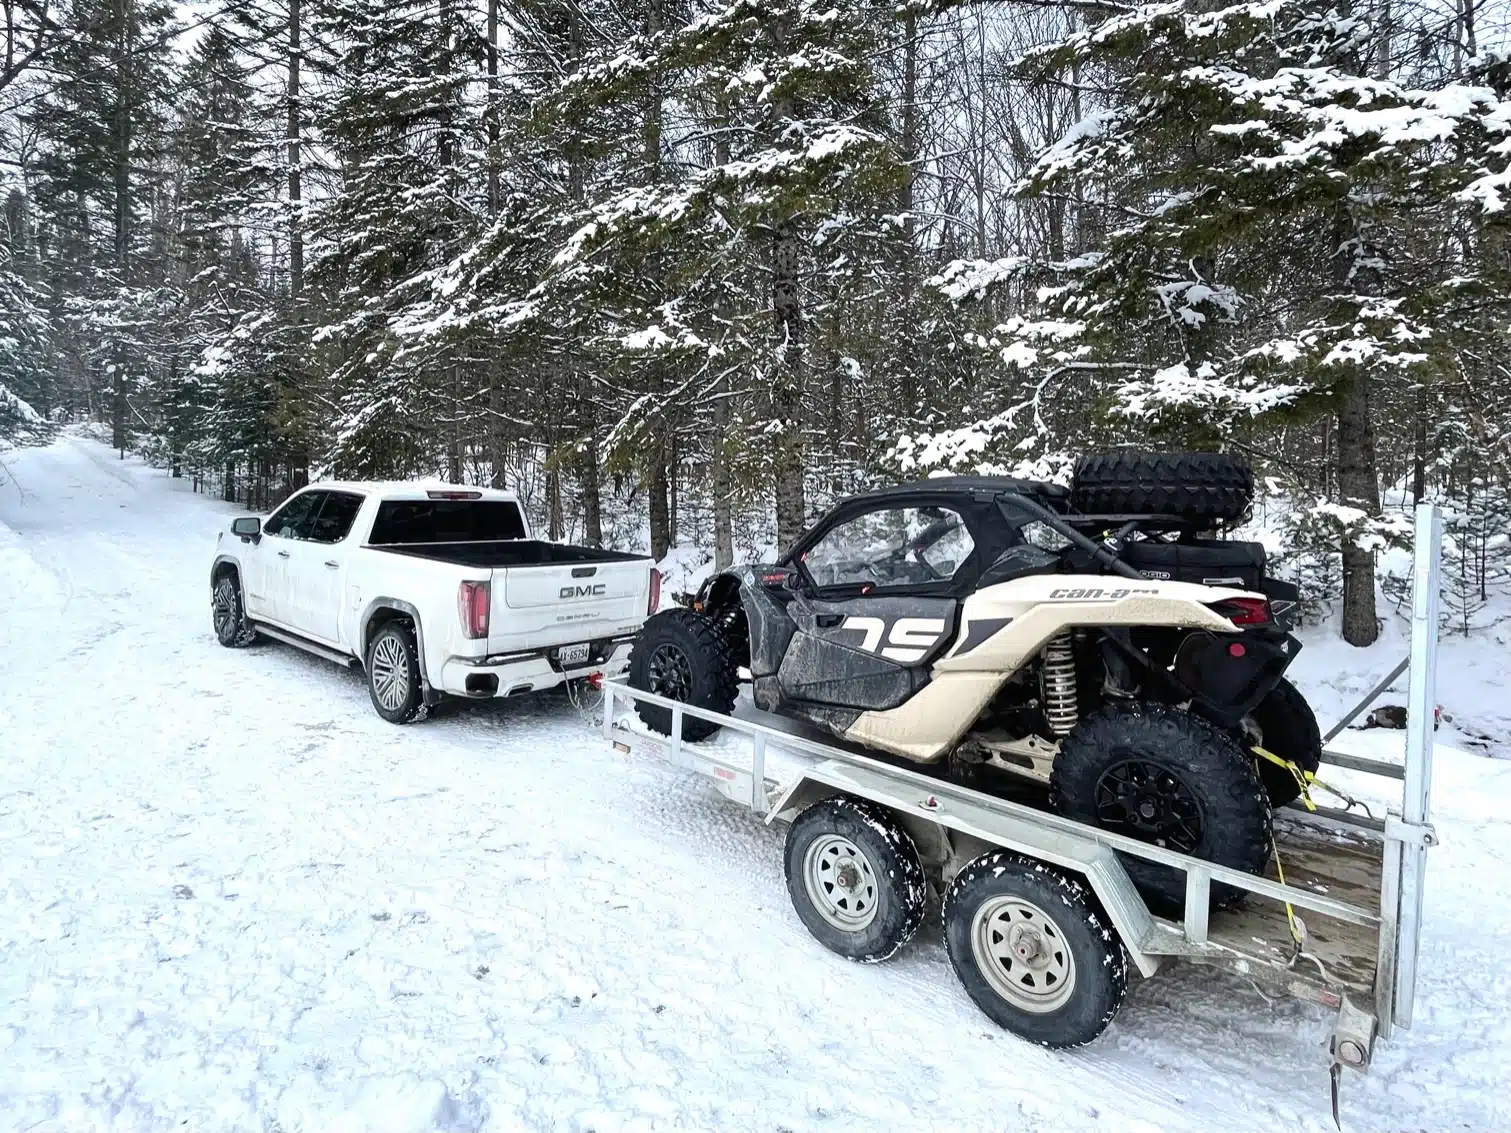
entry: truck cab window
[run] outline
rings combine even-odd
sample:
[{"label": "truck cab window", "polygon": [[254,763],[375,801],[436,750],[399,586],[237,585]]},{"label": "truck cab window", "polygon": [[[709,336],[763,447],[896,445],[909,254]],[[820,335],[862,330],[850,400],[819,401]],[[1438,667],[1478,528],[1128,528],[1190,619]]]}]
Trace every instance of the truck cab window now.
[{"label": "truck cab window", "polygon": [[351,493],[334,491],[326,494],[325,502],[314,519],[309,538],[313,541],[324,543],[338,543],[347,536],[364,500],[363,496]]},{"label": "truck cab window", "polygon": [[294,496],[273,514],[263,528],[264,534],[293,539],[309,539],[312,526],[327,493],[323,491],[305,491]]},{"label": "truck cab window", "polygon": [[427,500],[387,500],[380,503],[369,540],[373,546],[505,541],[525,538],[525,526],[518,504],[505,500]]}]

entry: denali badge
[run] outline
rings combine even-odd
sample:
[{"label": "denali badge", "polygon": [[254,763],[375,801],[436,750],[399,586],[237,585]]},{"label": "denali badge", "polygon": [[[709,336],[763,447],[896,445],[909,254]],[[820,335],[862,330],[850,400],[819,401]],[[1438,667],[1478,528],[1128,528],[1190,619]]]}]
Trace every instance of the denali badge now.
[{"label": "denali badge", "polygon": [[586,597],[603,596],[606,591],[606,584],[600,583],[598,584],[590,584],[567,586],[561,588],[559,594],[560,599],[568,599]]}]

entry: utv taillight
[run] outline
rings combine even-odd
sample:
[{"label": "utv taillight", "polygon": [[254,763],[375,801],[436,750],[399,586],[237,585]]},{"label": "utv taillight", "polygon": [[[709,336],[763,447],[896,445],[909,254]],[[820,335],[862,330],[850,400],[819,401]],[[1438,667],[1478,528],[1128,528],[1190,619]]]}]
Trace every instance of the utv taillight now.
[{"label": "utv taillight", "polygon": [[458,608],[460,620],[464,635],[471,639],[480,639],[488,637],[490,602],[490,583],[465,581],[459,584],[458,599]]},{"label": "utv taillight", "polygon": [[1211,608],[1218,614],[1227,619],[1237,626],[1244,626],[1268,624],[1272,619],[1268,599],[1241,597],[1226,600],[1212,604]]},{"label": "utv taillight", "polygon": [[650,573],[650,582],[648,608],[648,615],[653,615],[658,611],[661,595],[662,577],[659,571],[653,567]]}]

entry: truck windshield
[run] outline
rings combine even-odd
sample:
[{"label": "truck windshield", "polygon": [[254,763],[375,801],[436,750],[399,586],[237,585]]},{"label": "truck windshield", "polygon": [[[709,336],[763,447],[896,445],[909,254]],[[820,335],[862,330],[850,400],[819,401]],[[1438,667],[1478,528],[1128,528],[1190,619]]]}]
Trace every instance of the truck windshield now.
[{"label": "truck windshield", "polygon": [[486,542],[519,539],[525,536],[524,522],[517,503],[505,500],[387,500],[380,504],[369,540],[370,545],[406,545],[436,543]]}]

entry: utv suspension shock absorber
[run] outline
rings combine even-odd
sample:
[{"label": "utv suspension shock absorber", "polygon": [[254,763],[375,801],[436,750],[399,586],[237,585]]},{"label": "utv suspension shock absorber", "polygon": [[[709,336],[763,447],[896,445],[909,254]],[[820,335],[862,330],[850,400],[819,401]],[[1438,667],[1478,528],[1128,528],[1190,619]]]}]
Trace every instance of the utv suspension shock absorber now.
[{"label": "utv suspension shock absorber", "polygon": [[1051,731],[1058,736],[1067,735],[1078,722],[1077,684],[1071,636],[1067,630],[1053,639],[1043,649],[1042,677],[1044,714]]}]

